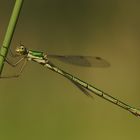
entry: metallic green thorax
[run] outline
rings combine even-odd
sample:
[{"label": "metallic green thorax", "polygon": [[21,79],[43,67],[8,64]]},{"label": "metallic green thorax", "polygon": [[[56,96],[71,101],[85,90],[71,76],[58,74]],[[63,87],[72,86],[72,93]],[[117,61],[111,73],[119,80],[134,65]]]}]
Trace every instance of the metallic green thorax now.
[{"label": "metallic green thorax", "polygon": [[31,55],[37,57],[43,57],[44,56],[43,52],[35,51],[30,50],[29,53]]}]

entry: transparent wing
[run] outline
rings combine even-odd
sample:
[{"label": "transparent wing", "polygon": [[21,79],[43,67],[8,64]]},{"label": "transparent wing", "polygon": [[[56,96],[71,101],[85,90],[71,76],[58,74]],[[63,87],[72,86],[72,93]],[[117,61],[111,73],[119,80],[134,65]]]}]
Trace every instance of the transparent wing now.
[{"label": "transparent wing", "polygon": [[107,61],[100,57],[87,56],[83,56],[69,55],[64,56],[66,55],[48,55],[48,58],[53,58],[61,61],[67,63],[80,66],[91,67],[109,67],[110,65]]},{"label": "transparent wing", "polygon": [[86,95],[92,98],[94,97],[84,88],[82,86],[71,80],[70,80],[74,85]]}]

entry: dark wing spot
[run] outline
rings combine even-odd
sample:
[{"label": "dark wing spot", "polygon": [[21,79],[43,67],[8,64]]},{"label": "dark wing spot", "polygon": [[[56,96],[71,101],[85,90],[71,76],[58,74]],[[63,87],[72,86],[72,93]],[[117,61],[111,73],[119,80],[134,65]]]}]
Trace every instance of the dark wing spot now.
[{"label": "dark wing spot", "polygon": [[94,57],[98,60],[101,60],[103,58],[99,57]]}]

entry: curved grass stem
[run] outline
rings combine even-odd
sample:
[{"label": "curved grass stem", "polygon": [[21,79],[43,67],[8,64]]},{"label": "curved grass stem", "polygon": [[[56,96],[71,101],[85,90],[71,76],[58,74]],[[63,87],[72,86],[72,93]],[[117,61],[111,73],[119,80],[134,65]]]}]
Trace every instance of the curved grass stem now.
[{"label": "curved grass stem", "polygon": [[21,9],[24,0],[16,0],[15,3],[11,16],[8,27],[7,28],[7,29],[2,45],[0,49],[0,75],[1,75],[4,64],[4,61],[7,55],[8,50],[10,46],[11,41],[16,27],[16,22],[17,24],[18,19]]}]

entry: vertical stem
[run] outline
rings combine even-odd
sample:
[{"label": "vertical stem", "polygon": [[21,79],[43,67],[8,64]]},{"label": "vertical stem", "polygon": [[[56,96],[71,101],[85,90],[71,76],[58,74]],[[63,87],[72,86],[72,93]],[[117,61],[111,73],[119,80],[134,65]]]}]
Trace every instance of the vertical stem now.
[{"label": "vertical stem", "polygon": [[0,49],[0,75],[1,75],[4,64],[4,60],[7,55],[8,50],[13,36],[15,30],[16,24],[18,20],[19,15],[21,10],[22,5],[24,0],[16,0],[15,3],[15,7],[14,5],[13,11],[11,15],[11,16],[8,27],[7,28],[7,29],[4,40],[3,41],[2,47]]}]

